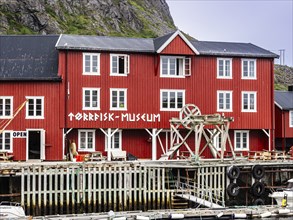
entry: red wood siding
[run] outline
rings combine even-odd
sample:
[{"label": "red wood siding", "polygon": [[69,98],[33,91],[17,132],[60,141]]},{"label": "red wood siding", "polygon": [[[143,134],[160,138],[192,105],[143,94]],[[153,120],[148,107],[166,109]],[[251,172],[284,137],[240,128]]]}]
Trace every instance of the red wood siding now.
[{"label": "red wood siding", "polygon": [[[94,76],[82,75],[82,52],[68,52],[68,82],[70,90],[68,105],[67,115],[72,112],[73,114],[82,113],[112,113],[119,115],[127,113],[132,114],[160,114],[160,122],[145,122],[141,120],[137,122],[127,122],[119,120],[109,121],[90,121],[76,120],[68,121],[67,127],[72,128],[98,128],[96,127],[108,128],[170,128],[169,119],[172,117],[178,117],[180,112],[172,112],[160,111],[160,89],[185,89],[185,102],[194,104],[198,106],[203,114],[214,114],[217,110],[217,90],[229,90],[233,91],[233,112],[226,112],[225,115],[234,117],[235,121],[231,123],[231,129],[272,129],[272,107],[273,94],[271,90],[271,73],[270,68],[272,60],[266,59],[257,59],[257,80],[245,80],[241,79],[241,58],[233,58],[233,79],[216,79],[217,65],[217,57],[192,56],[192,76],[183,78],[163,78],[154,72],[157,59],[158,58],[150,54],[130,54],[130,74],[127,76],[110,76],[110,53],[101,53],[101,76]],[[82,111],[82,87],[100,88],[100,111]],[[110,88],[127,88],[127,111],[110,111]],[[241,112],[241,91],[255,91],[257,94],[257,112]],[[65,77],[65,65],[61,65],[62,76]],[[60,61],[65,60],[65,53],[60,53]],[[64,99],[61,92],[60,99]]]},{"label": "red wood siding", "polygon": [[[1,96],[13,96],[13,106],[14,112],[25,100],[25,96],[44,96],[44,115],[45,119],[26,119],[26,107],[23,108],[6,129],[10,131],[26,131],[26,129],[44,129],[46,133],[45,134],[45,150],[46,160],[63,160],[62,143],[62,129],[59,123],[60,114],[59,113],[61,108],[63,107],[59,101],[59,95],[60,83],[40,82],[7,82],[1,83],[0,92]],[[26,138],[13,138],[13,150],[14,160],[26,160]]]},{"label": "red wood siding", "polygon": [[180,36],[179,35],[173,39],[164,49],[161,53],[162,54],[172,54],[179,55],[177,54],[184,55],[194,55],[194,53],[192,49],[190,49],[190,48]]},{"label": "red wood siding", "polygon": [[288,110],[284,110],[286,111],[279,109],[276,105],[275,110],[276,128],[276,134],[275,132],[276,138],[293,138],[293,127],[290,127],[289,122],[289,112]]},{"label": "red wood siding", "polygon": [[280,108],[275,105],[275,137],[278,138],[284,138],[284,117],[283,112]]},{"label": "red wood siding", "polygon": [[[152,142],[148,141],[150,136],[146,131],[141,129],[137,130],[130,129],[132,130],[122,130],[122,150],[124,150],[128,153],[130,153],[138,158],[151,159],[152,155]],[[249,133],[249,151],[260,151],[264,149],[268,150],[268,143],[269,145],[268,137],[262,131],[258,130],[250,130]],[[95,151],[101,151],[106,157],[107,153],[105,150],[105,135],[97,128],[95,137],[96,143]],[[74,129],[73,131],[69,133],[68,138],[70,140],[75,140],[78,149],[78,130]],[[193,152],[195,151],[194,140],[194,135],[192,135],[187,139],[187,143]],[[203,158],[214,158],[208,146],[201,156]],[[163,153],[161,146],[159,141],[157,139],[157,159],[160,158]],[[165,132],[161,132],[159,136],[164,146],[165,151],[166,143],[166,137]],[[185,154],[186,156],[187,149],[184,145],[180,149],[179,155]],[[234,147],[234,130],[230,130],[229,134]],[[204,148],[205,142],[203,137],[200,150]],[[227,145],[225,154],[231,151],[227,143]],[[248,151],[237,151],[243,153],[244,155],[248,155]],[[186,133],[184,130],[180,132],[184,137]],[[170,148],[170,135],[168,141],[168,148]],[[82,154],[89,152],[78,152]]]}]

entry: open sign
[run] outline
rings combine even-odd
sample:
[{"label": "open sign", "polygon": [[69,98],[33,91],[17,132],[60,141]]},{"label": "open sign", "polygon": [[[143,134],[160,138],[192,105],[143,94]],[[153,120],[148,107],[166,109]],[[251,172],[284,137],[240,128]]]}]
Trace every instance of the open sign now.
[{"label": "open sign", "polygon": [[27,132],[25,131],[14,131],[12,134],[13,138],[26,138],[27,136]]}]

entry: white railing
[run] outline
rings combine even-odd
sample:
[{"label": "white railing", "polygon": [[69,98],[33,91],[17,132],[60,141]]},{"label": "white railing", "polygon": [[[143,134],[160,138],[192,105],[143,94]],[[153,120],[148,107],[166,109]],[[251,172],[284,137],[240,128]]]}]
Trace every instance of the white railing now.
[{"label": "white railing", "polygon": [[175,183],[176,188],[175,192],[179,195],[182,194],[186,194],[191,195],[209,202],[212,203],[219,204],[217,205],[225,206],[225,201],[223,196],[222,195],[222,189],[206,188],[206,186],[201,185],[196,183],[196,182],[191,179],[183,177],[180,177]]}]

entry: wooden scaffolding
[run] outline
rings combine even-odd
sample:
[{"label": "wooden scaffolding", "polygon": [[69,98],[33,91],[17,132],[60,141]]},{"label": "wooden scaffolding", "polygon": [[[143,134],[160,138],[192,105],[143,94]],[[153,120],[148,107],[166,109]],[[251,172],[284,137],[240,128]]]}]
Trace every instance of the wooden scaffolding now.
[{"label": "wooden scaffolding", "polygon": [[[215,158],[219,158],[223,159],[227,141],[228,142],[233,159],[235,159],[235,155],[233,147],[231,141],[229,137],[229,128],[230,122],[234,121],[233,117],[226,117],[223,115],[218,114],[214,114],[202,115],[198,107],[192,104],[186,104],[181,110],[179,114],[179,118],[173,118],[170,120],[171,134],[171,142],[170,149],[166,153],[161,156],[160,160],[167,160],[174,157],[175,153],[179,150],[180,147],[184,145],[189,152],[192,157],[198,159],[208,147]],[[193,152],[186,141],[194,132],[195,136],[195,149]],[[220,134],[220,143],[221,149],[222,150],[218,151],[213,140]],[[206,141],[204,146],[200,150],[202,137],[203,135]],[[188,131],[183,133],[181,130]]]}]

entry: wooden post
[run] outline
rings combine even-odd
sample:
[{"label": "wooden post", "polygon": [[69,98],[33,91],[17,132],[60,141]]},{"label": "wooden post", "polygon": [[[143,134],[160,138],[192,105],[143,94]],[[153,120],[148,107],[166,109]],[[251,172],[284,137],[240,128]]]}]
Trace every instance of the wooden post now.
[{"label": "wooden post", "polygon": [[156,134],[156,130],[158,129],[153,128],[152,131],[152,160],[157,160],[157,149]]},{"label": "wooden post", "polygon": [[111,146],[111,128],[108,128],[107,131],[107,160],[110,161],[111,161],[111,149],[112,151]]}]

